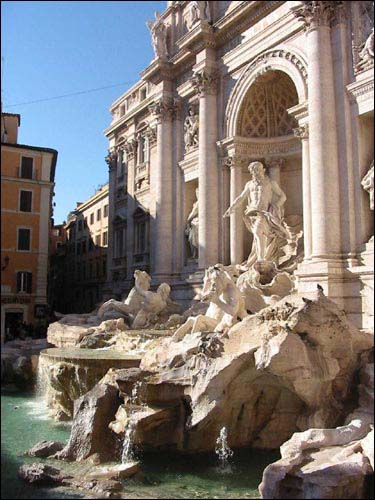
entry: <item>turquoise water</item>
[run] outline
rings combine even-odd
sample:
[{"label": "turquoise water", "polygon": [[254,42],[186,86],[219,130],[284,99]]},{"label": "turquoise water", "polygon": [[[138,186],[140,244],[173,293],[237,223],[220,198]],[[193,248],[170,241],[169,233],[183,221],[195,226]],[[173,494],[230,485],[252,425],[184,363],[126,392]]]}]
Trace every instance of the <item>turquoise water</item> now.
[{"label": "turquoise water", "polygon": [[[264,468],[270,463],[279,458],[279,454],[250,450],[236,450],[228,468],[222,470],[215,455],[189,456],[173,456],[169,454],[151,454],[139,456],[142,463],[142,471],[145,478],[143,482],[132,480],[124,482],[124,498],[182,498],[259,498],[258,488]],[[13,499],[64,498],[91,498],[82,492],[71,492],[63,488],[36,488],[17,479],[17,468],[23,463],[42,462],[44,459],[23,456],[24,452],[41,440],[54,440],[67,442],[70,430],[68,425],[54,422],[46,417],[46,411],[32,395],[8,391],[2,391],[1,402],[1,429],[2,451],[1,455],[2,477],[2,498]],[[58,468],[64,468],[69,472],[83,468],[77,464],[68,464],[51,460],[44,461]]]}]

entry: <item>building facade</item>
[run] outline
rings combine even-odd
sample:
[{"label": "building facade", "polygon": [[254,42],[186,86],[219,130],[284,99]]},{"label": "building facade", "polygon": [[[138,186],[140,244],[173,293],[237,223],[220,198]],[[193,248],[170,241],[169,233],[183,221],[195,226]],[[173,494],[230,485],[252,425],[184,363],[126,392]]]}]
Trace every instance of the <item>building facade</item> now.
[{"label": "building facade", "polygon": [[24,323],[30,324],[37,328],[46,326],[47,316],[47,284],[49,241],[49,232],[52,214],[52,202],[57,154],[57,150],[18,143],[18,129],[20,125],[20,115],[6,113],[2,113],[1,133],[2,137],[1,152],[1,340],[16,335],[19,324]]},{"label": "building facade", "polygon": [[66,312],[69,298],[66,294],[66,279],[67,267],[66,269],[67,239],[66,223],[65,221],[61,224],[51,226],[50,234],[49,257],[48,291],[48,302],[51,312],[56,311],[61,312]]},{"label": "building facade", "polygon": [[361,184],[373,161],[373,60],[374,56],[373,1],[308,1],[296,2],[274,1],[175,1],[167,3],[166,10],[148,23],[155,56],[137,83],[111,105],[112,121],[105,133],[109,141],[109,244],[107,289],[120,296],[129,289],[135,267],[151,271],[154,283],[166,281],[172,285],[174,298],[181,300],[191,298],[205,268],[216,263],[239,264],[250,254],[252,239],[239,212],[223,218],[225,211],[241,192],[249,177],[247,167],[251,161],[260,161],[266,166],[269,177],[279,184],[286,196],[285,216],[303,229],[303,257],[294,273],[299,291],[308,293],[320,284],[327,295],[339,303],[359,327],[370,328],[374,311],[369,304],[373,288],[373,218],[368,194]]},{"label": "building facade", "polygon": [[108,196],[108,183],[96,191],[96,193],[83,203],[77,203],[77,208],[69,214],[65,229],[67,234],[65,264],[65,295],[66,299],[65,310],[58,311],[65,313],[81,313],[93,311],[97,303],[102,301],[103,286],[106,280],[107,270],[108,224],[109,205]]}]

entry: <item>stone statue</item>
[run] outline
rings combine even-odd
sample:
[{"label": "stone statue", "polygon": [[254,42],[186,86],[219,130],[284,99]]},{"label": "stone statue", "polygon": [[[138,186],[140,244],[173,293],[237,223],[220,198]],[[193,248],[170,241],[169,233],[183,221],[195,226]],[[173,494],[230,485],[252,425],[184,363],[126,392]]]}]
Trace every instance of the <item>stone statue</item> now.
[{"label": "stone statue", "polygon": [[374,29],[373,27],[362,49],[359,54],[360,61],[357,65],[357,69],[365,69],[373,64],[374,60]]},{"label": "stone statue", "polygon": [[149,291],[145,291],[140,287],[136,283],[135,287],[137,292],[143,299],[141,303],[140,308],[132,324],[132,328],[145,328],[156,322],[158,314],[162,313],[169,305],[170,287],[167,283],[162,283],[158,288],[156,292]]},{"label": "stone statue", "polygon": [[211,22],[210,6],[208,1],[189,1],[190,6],[186,20],[186,24],[189,31],[196,22],[200,20],[208,22]]},{"label": "stone statue", "polygon": [[155,57],[165,59],[168,57],[167,40],[167,27],[164,22],[160,19],[160,15],[156,12],[155,14],[156,20],[155,22],[151,21],[147,21],[147,25],[150,31],[151,35],[151,40],[154,51]]},{"label": "stone statue", "polygon": [[225,213],[225,218],[247,203],[243,218],[247,228],[253,235],[253,243],[251,252],[245,265],[249,268],[256,262],[273,262],[280,264],[287,261],[292,255],[296,253],[297,241],[301,234],[293,235],[284,220],[284,204],[287,197],[277,183],[269,178],[262,163],[258,161],[250,163],[248,168],[251,175],[251,180],[247,182],[242,192],[234,201]]},{"label": "stone statue", "polygon": [[209,302],[209,306],[205,315],[192,316],[187,319],[185,323],[178,328],[172,338],[176,341],[182,340],[187,333],[206,332],[214,332],[225,333],[233,325],[247,316],[247,312],[244,305],[244,300],[240,292],[229,274],[222,265],[218,264],[206,269],[203,284],[203,288],[199,298],[203,302]]},{"label": "stone statue", "polygon": [[120,313],[125,316],[130,315],[135,317],[141,307],[143,300],[143,296],[139,293],[140,289],[143,292],[149,291],[151,278],[146,271],[135,270],[134,275],[135,281],[135,285],[129,293],[125,301],[116,301],[115,299],[111,299],[101,305],[96,315],[101,319],[105,319],[109,312],[115,311]]},{"label": "stone statue", "polygon": [[198,145],[198,137],[199,121],[198,114],[194,110],[194,109],[191,105],[188,110],[188,114],[184,122],[184,132],[185,150],[186,152]]},{"label": "stone statue", "polygon": [[187,225],[185,231],[186,236],[187,234],[189,245],[190,245],[191,257],[196,260],[198,256],[198,239],[199,217],[199,204],[198,200],[199,194],[199,190],[197,187],[196,192],[196,200],[193,205],[192,209],[187,219]]},{"label": "stone statue", "polygon": [[370,200],[370,206],[371,210],[374,210],[374,160],[371,164],[369,169],[367,173],[362,180],[361,184],[365,190],[369,192]]}]

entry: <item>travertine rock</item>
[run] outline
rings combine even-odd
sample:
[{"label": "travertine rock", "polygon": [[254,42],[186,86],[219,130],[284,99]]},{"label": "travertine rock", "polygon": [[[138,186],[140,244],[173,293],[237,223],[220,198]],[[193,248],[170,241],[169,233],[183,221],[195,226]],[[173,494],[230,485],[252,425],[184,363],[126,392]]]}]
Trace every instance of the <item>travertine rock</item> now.
[{"label": "travertine rock", "polygon": [[59,485],[66,484],[66,480],[71,477],[63,474],[60,470],[45,464],[39,463],[34,463],[30,465],[26,464],[21,466],[18,471],[18,477],[30,483],[34,483],[46,485]]},{"label": "travertine rock", "polygon": [[214,334],[202,336],[198,333],[186,335],[180,343],[167,338],[156,348],[147,352],[140,363],[142,369],[154,372],[151,382],[144,381],[146,385],[167,383],[184,387],[184,393],[190,400],[185,416],[180,415],[180,420],[189,419],[180,434],[185,436],[184,442],[168,443],[189,451],[200,451],[212,449],[221,427],[225,425],[228,430],[229,447],[249,445],[261,448],[277,448],[299,430],[305,430],[313,426],[326,427],[334,426],[346,414],[345,402],[350,396],[349,390],[358,366],[360,354],[372,347],[372,336],[358,330],[348,322],[344,312],[333,302],[318,292],[308,298],[301,295],[290,296],[233,326],[227,336]]},{"label": "travertine rock", "polygon": [[42,441],[34,445],[29,451],[28,449],[27,455],[31,456],[44,457],[48,457],[61,450],[65,447],[64,443],[53,441]]},{"label": "travertine rock", "polygon": [[93,389],[79,399],[75,401],[73,422],[72,429],[69,441],[64,449],[56,454],[56,458],[81,461],[98,452],[101,460],[112,458],[116,447],[116,443],[114,438],[114,434],[108,432],[108,425],[114,418],[118,407],[121,401],[118,397],[118,391],[114,386],[106,384],[97,384]]},{"label": "travertine rock", "polygon": [[373,429],[374,415],[374,363],[363,366],[360,374],[361,382],[358,388],[359,398],[359,407],[346,418],[345,425],[336,428],[326,429],[313,428],[301,433],[294,434],[291,439],[281,446],[281,459],[267,467],[263,474],[263,479],[259,488],[262,498],[272,499],[281,498],[314,498],[318,499],[331,498],[363,498],[366,475],[374,472],[374,433]]}]

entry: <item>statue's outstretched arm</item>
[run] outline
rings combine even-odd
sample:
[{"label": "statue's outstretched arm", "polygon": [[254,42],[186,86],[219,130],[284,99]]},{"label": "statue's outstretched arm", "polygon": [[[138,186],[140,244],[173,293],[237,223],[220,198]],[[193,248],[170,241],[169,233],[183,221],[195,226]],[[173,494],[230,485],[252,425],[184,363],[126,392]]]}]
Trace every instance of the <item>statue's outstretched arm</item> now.
[{"label": "statue's outstretched arm", "polygon": [[247,184],[244,189],[238,197],[237,197],[226,211],[223,216],[223,217],[227,217],[232,213],[246,200],[248,191]]}]

